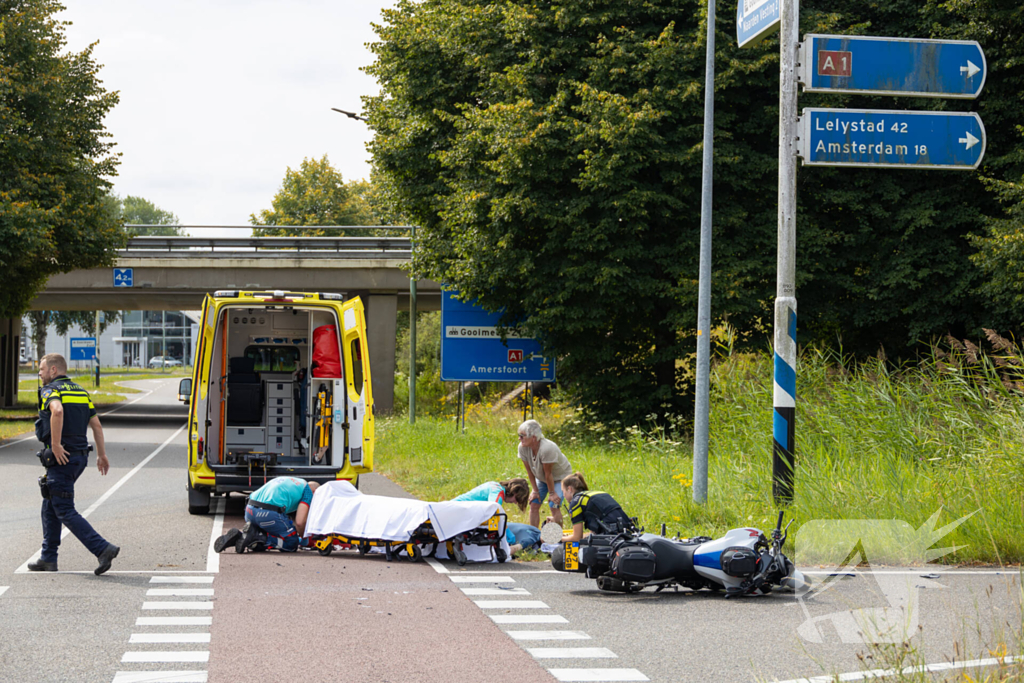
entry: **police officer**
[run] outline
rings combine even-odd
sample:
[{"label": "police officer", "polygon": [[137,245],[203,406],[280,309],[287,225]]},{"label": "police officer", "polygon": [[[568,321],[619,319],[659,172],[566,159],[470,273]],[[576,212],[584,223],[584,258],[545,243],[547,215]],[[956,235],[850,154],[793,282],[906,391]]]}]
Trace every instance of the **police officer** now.
[{"label": "police officer", "polygon": [[99,564],[94,573],[99,576],[109,569],[120,548],[106,541],[77,511],[74,504],[74,484],[86,468],[90,448],[86,436],[87,427],[91,426],[97,450],[97,466],[102,476],[109,471],[102,428],[89,394],[66,376],[67,366],[65,359],[60,354],[48,354],[40,360],[39,376],[44,385],[40,391],[39,417],[36,422],[36,434],[46,449],[44,455],[52,451],[52,463],[47,469],[43,488],[42,520],[44,536],[40,559],[27,565],[29,571],[58,571],[57,559],[62,524],[98,558]]}]

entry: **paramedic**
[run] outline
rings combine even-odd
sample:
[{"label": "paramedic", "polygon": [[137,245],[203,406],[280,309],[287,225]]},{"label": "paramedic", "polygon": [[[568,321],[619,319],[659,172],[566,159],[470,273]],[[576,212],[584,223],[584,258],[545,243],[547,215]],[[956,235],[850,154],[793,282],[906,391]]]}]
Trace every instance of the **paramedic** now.
[{"label": "paramedic", "polygon": [[[286,552],[295,552],[300,546],[309,547],[308,539],[303,538],[306,520],[313,495],[319,484],[294,477],[279,477],[272,480],[251,494],[245,508],[245,525],[241,531],[235,527],[215,541],[215,551],[220,552],[233,544],[237,553],[268,548],[274,548]],[[294,513],[294,522],[290,517]]]},{"label": "paramedic", "polygon": [[65,359],[60,354],[47,354],[40,361],[39,376],[44,386],[40,389],[39,416],[36,422],[36,435],[47,450],[51,451],[56,463],[46,468],[45,485],[40,481],[43,490],[42,519],[44,537],[40,558],[26,566],[31,571],[58,571],[57,558],[63,524],[98,559],[99,565],[93,572],[99,576],[109,569],[120,548],[106,541],[77,511],[74,504],[74,485],[86,468],[90,447],[87,438],[87,428],[91,427],[97,450],[97,467],[102,476],[109,472],[109,462],[106,456],[103,431],[94,406],[87,392],[66,376],[67,366]]},{"label": "paramedic", "polygon": [[634,528],[634,524],[611,495],[600,491],[590,491],[581,472],[575,472],[562,480],[562,488],[570,502],[571,521],[573,526],[572,530],[564,533],[562,542],[578,542],[584,537],[584,529],[602,534],[617,533],[624,530]]},{"label": "paramedic", "polygon": [[[530,489],[526,479],[514,478],[503,482],[490,481],[480,485],[468,492],[457,496],[453,501],[475,501],[496,502],[503,505],[506,500],[513,502],[524,512],[528,504]],[[536,544],[540,538],[539,530],[535,527],[526,524],[516,523],[508,523],[506,529],[506,539],[514,554],[524,547],[530,547]]]},{"label": "paramedic", "polygon": [[518,456],[525,466],[531,486],[530,501],[530,525],[540,528],[540,506],[550,494],[548,505],[551,510],[553,520],[561,526],[562,516],[560,508],[563,498],[561,486],[562,479],[572,473],[571,466],[556,444],[544,438],[541,426],[535,419],[524,421],[518,428]]}]

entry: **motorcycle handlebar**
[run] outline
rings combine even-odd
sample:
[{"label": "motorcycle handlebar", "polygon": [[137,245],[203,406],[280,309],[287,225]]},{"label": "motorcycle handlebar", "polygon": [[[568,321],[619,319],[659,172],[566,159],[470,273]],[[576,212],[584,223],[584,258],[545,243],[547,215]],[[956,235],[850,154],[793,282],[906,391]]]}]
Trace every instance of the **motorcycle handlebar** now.
[{"label": "motorcycle handlebar", "polygon": [[784,511],[780,511],[779,514],[776,529],[776,533],[779,533],[781,530],[784,514]]}]

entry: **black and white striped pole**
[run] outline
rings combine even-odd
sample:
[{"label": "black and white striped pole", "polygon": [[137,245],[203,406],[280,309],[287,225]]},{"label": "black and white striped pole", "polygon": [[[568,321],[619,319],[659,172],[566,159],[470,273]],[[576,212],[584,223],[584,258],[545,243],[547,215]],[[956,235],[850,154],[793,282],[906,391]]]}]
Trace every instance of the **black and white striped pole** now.
[{"label": "black and white striped pole", "polygon": [[795,447],[797,332],[797,305],[795,283],[796,235],[796,191],[798,124],[797,83],[799,32],[799,0],[782,0],[780,35],[780,108],[779,133],[777,290],[774,309],[773,463],[773,496],[777,504],[786,504],[792,501],[795,469]]}]

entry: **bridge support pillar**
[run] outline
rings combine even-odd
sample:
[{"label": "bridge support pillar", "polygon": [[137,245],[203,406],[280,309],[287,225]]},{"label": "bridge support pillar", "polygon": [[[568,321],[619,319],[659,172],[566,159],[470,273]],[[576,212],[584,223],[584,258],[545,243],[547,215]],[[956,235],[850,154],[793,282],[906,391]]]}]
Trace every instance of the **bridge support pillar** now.
[{"label": "bridge support pillar", "polygon": [[396,366],[395,349],[396,345],[398,294],[383,295],[371,294],[363,294],[362,298],[366,303],[366,320],[374,404],[376,413],[391,413],[394,408],[394,382]]},{"label": "bridge support pillar", "polygon": [[18,382],[21,335],[21,318],[0,318],[0,407],[11,407],[16,404],[18,393]]}]

